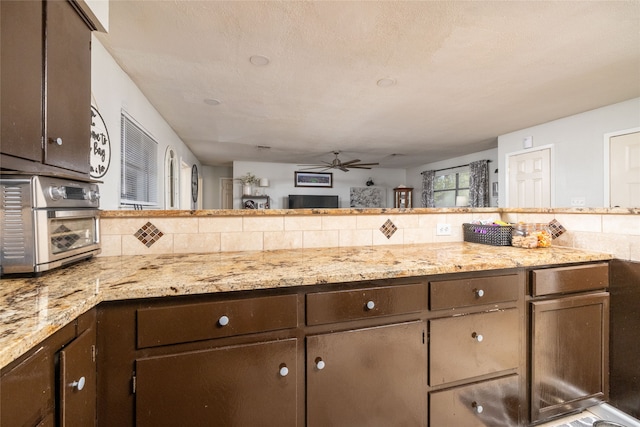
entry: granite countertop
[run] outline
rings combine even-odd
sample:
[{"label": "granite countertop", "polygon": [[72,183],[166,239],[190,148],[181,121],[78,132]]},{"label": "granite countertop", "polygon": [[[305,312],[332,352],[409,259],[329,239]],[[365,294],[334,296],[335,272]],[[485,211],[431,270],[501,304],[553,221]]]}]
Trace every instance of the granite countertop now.
[{"label": "granite countertop", "polygon": [[60,269],[44,273],[38,277],[18,278],[1,278],[0,283],[0,368],[5,366],[38,343],[83,313],[104,301],[275,288],[426,275],[594,261],[612,259],[611,255],[558,247],[530,250],[508,247],[499,247],[462,242],[413,245],[356,247],[175,255],[99,257]]}]

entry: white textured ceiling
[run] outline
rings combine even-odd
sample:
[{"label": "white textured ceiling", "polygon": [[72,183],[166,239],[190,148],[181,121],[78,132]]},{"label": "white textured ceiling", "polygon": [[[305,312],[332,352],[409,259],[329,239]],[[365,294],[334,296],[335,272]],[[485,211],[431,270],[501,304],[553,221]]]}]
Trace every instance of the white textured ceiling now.
[{"label": "white textured ceiling", "polygon": [[[368,162],[380,162],[382,167],[409,167],[496,147],[498,135],[640,96],[640,1],[344,1],[110,1],[110,33],[98,36],[111,54],[203,164],[223,165],[235,160],[310,163],[333,160],[332,151],[341,151],[341,160],[348,161],[355,157]],[[249,57],[262,54],[271,60],[267,66],[252,66]],[[384,77],[396,80],[396,85],[381,88],[375,83]],[[221,102],[213,107],[203,101],[209,97]]]}]

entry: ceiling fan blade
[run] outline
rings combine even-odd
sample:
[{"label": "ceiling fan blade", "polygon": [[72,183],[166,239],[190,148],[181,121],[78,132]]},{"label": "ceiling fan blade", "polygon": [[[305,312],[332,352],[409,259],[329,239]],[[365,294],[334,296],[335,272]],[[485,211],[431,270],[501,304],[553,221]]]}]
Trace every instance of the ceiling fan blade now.
[{"label": "ceiling fan blade", "polygon": [[346,168],[347,167],[341,166],[340,165],[339,169],[345,172],[347,172],[350,170]]},{"label": "ceiling fan blade", "polygon": [[340,163],[344,166],[346,166],[351,165],[351,164],[360,162],[360,160],[359,159],[356,159],[352,160]]}]

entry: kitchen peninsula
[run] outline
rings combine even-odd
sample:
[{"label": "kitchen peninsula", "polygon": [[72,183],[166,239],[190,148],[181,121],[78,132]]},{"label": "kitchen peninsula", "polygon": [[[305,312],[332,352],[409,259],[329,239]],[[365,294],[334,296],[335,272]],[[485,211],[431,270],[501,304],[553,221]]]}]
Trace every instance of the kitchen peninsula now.
[{"label": "kitchen peninsula", "polygon": [[[569,272],[587,270],[599,283],[582,280],[593,289],[606,290],[608,254],[552,246],[543,250],[488,246],[464,242],[257,251],[99,257],[31,278],[3,278],[0,292],[0,362],[5,369],[13,368],[34,346],[65,330],[70,322],[77,322],[74,336],[82,337],[80,325],[97,320],[97,417],[110,425],[153,425],[171,415],[182,417],[186,410],[196,422],[218,410],[203,402],[196,408],[188,406],[194,400],[183,387],[172,384],[174,375],[192,378],[199,393],[210,386],[198,383],[200,369],[210,370],[226,387],[232,386],[246,397],[254,389],[256,376],[264,378],[265,390],[240,400],[254,403],[251,409],[239,412],[249,416],[275,417],[284,425],[315,425],[355,421],[346,419],[347,413],[362,414],[379,393],[397,396],[393,403],[411,425],[438,425],[439,420],[460,412],[465,416],[503,417],[504,425],[527,425],[527,295],[530,275],[535,271],[548,271],[562,279]],[[361,396],[360,403],[330,391],[337,380],[352,377],[359,380],[345,386],[349,396]],[[370,378],[369,370],[392,363],[395,369],[376,372],[385,380],[376,384],[360,384],[360,374]],[[485,396],[490,389],[504,394],[504,401],[466,402],[464,395]],[[454,329],[473,338],[460,349],[447,336]],[[349,355],[371,353],[368,368],[352,366]],[[246,372],[251,377],[226,383],[226,372]],[[372,416],[400,416],[384,404]],[[339,410],[324,411],[325,399],[332,397],[332,405],[348,405]],[[453,354],[461,353],[453,374],[446,362]],[[279,374],[276,377],[260,370],[275,362]],[[451,399],[465,401],[463,408],[443,404]],[[176,406],[158,401],[166,396],[180,400]],[[464,362],[468,356],[483,361],[477,366]],[[480,326],[483,334],[463,332]],[[469,416],[461,410],[468,406],[472,411]],[[402,408],[401,402],[414,408],[411,411]],[[305,360],[317,352],[323,356]],[[381,383],[392,392],[379,390]],[[399,357],[408,363],[397,365]]]}]

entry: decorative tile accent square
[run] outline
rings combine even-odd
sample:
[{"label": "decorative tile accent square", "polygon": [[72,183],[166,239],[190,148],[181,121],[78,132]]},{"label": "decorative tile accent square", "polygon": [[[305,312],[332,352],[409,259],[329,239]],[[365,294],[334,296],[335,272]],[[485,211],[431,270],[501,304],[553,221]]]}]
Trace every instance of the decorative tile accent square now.
[{"label": "decorative tile accent square", "polygon": [[388,219],[380,228],[380,230],[387,238],[388,239],[397,231],[397,227],[392,221]]},{"label": "decorative tile accent square", "polygon": [[557,238],[558,237],[563,234],[566,230],[564,226],[559,222],[555,219],[553,219],[548,225],[553,239]]},{"label": "decorative tile accent square", "polygon": [[164,234],[154,225],[150,222],[148,222],[138,230],[134,235],[138,240],[146,246],[150,247],[161,238]]}]

